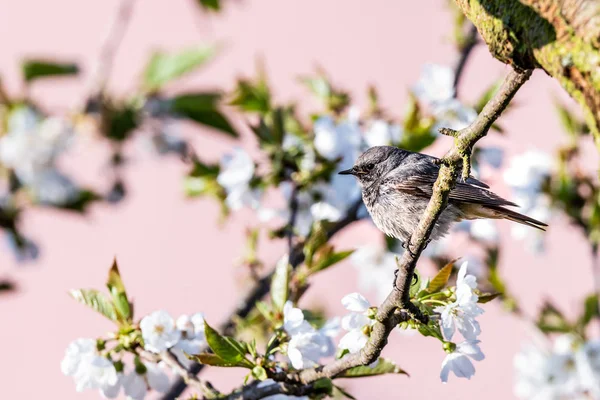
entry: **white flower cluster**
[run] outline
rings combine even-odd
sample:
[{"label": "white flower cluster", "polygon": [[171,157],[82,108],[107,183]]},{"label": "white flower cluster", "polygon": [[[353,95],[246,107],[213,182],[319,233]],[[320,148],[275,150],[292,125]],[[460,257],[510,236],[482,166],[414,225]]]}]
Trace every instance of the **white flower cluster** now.
[{"label": "white flower cluster", "polygon": [[250,183],[254,175],[255,169],[255,164],[249,155],[242,148],[235,148],[233,153],[227,155],[222,159],[220,172],[218,176],[217,181],[225,190],[227,194],[226,201],[226,205],[232,210],[237,210],[243,207],[247,206],[255,209],[259,207],[262,191],[250,187]]},{"label": "white flower cluster", "polygon": [[359,352],[366,344],[369,338],[370,328],[375,324],[375,320],[368,317],[368,313],[371,306],[369,302],[365,297],[358,293],[351,293],[342,298],[342,304],[350,313],[342,318],[342,328],[348,332],[340,339],[338,347],[347,350],[351,353]]},{"label": "white flower cluster", "polygon": [[204,328],[204,319],[203,314],[199,313],[193,314],[192,316],[182,315],[175,321],[165,310],[160,310],[148,315],[141,320],[140,325],[144,342],[144,348],[149,351],[155,353],[159,353],[170,349],[183,363],[189,363],[184,353],[195,355],[199,354],[206,343]]},{"label": "white flower cluster", "polygon": [[44,118],[32,108],[27,106],[22,106],[10,112],[7,123],[7,132],[0,140],[0,161],[4,166],[12,169],[21,183],[29,188],[37,201],[43,204],[63,205],[77,198],[79,191],[73,183],[57,169],[56,160],[59,154],[65,150],[74,133],[72,125],[62,118],[56,117]]},{"label": "white flower cluster", "polygon": [[116,398],[122,390],[129,399],[138,400],[144,399],[148,390],[152,389],[162,393],[167,392],[169,385],[169,378],[161,365],[150,363],[144,363],[145,370],[142,374],[133,370],[128,373],[124,370],[118,372],[113,362],[99,353],[97,349],[97,342],[93,339],[77,339],[68,346],[61,364],[62,372],[68,376],[72,376],[76,384],[76,390],[80,392],[87,389],[98,389],[104,398]]},{"label": "white flower cluster", "polygon": [[[346,211],[360,196],[360,189],[355,181],[336,175],[339,171],[350,168],[361,152],[372,146],[379,145],[389,145],[398,143],[402,135],[401,126],[378,119],[366,121],[362,126],[356,109],[350,109],[345,119],[337,121],[330,116],[321,116],[314,123],[314,140],[312,144],[305,143],[291,132],[285,135],[282,146],[285,151],[295,147],[300,149],[304,156],[300,163],[302,169],[308,171],[315,168],[317,154],[329,161],[337,161],[336,169],[327,182],[320,182],[298,193],[298,210],[296,216],[296,229],[301,236],[307,235],[315,221],[325,221],[336,222],[343,218]],[[221,170],[217,180],[227,193],[226,204],[232,211],[246,206],[258,210],[262,219],[267,220],[275,216],[285,220],[288,219],[290,210],[261,208],[262,190],[249,187],[255,172],[255,165],[250,156],[240,148],[236,148],[232,154],[226,156],[221,163]],[[279,187],[287,203],[291,194],[291,185],[285,182]]]},{"label": "white flower cluster", "polygon": [[[542,193],[542,186],[544,182],[551,174],[553,170],[553,164],[552,159],[548,154],[537,151],[529,151],[511,159],[509,166],[504,173],[504,180],[512,188],[514,202],[518,204],[522,207],[522,212],[531,217],[546,222],[550,217],[551,213],[550,206],[551,200],[548,195]],[[523,239],[527,238],[531,249],[538,252],[543,250],[543,236],[541,231],[535,230],[520,224],[513,224],[512,233],[515,238]]]},{"label": "white flower cluster", "polygon": [[468,379],[475,374],[475,369],[469,358],[479,362],[485,358],[478,345],[480,342],[477,338],[482,331],[476,317],[482,314],[483,310],[477,305],[478,297],[473,291],[477,287],[476,277],[472,275],[467,275],[467,263],[462,263],[458,273],[455,292],[456,300],[444,306],[436,307],[435,311],[441,314],[440,326],[445,339],[451,341],[457,329],[462,336],[466,340],[456,345],[454,349],[444,359],[440,376],[442,382],[447,382],[451,371],[458,377],[464,377]]},{"label": "white flower cluster", "polygon": [[454,81],[455,77],[454,71],[449,67],[435,64],[425,64],[422,69],[419,79],[413,88],[413,92],[420,102],[428,106],[433,115],[437,121],[434,127],[436,133],[441,126],[456,130],[464,129],[467,126],[476,118],[477,114],[474,109],[463,104],[459,100],[455,98]]},{"label": "white flower cluster", "polygon": [[308,368],[317,365],[322,358],[330,357],[334,355],[335,349],[333,342],[333,338],[338,335],[339,327],[339,323],[338,319],[333,319],[327,322],[322,328],[318,330],[311,326],[309,322],[304,319],[304,315],[301,309],[294,307],[291,301],[287,301],[284,307],[284,323],[283,328],[290,337],[288,345],[287,354],[293,367],[297,369]]},{"label": "white flower cluster", "polygon": [[526,346],[514,357],[515,377],[515,395],[522,399],[600,399],[600,340],[592,340],[583,342],[568,334],[557,337],[552,349],[545,349],[532,344]]}]

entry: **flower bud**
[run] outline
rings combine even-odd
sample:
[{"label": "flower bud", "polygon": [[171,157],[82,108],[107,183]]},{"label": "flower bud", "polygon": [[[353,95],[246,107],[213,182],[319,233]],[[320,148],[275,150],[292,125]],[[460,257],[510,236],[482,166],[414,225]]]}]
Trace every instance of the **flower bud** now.
[{"label": "flower bud", "polygon": [[456,344],[452,342],[444,342],[443,344],[443,348],[446,353],[450,353],[454,352],[456,348]]},{"label": "flower bud", "polygon": [[370,336],[370,334],[372,330],[371,326],[367,325],[365,325],[364,327],[363,325],[362,331],[366,336]]},{"label": "flower bud", "polygon": [[367,317],[371,319],[374,319],[377,313],[377,307],[370,307],[367,311]]}]

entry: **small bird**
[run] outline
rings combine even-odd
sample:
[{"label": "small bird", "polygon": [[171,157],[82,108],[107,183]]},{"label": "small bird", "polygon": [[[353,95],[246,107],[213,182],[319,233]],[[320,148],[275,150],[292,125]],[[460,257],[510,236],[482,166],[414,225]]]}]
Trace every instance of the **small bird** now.
[{"label": "small bird", "polygon": [[[433,186],[439,174],[439,166],[435,157],[413,152],[390,146],[376,146],[369,149],[359,156],[354,166],[350,169],[338,173],[342,175],[355,175],[362,190],[363,201],[376,226],[387,235],[403,241],[403,247],[408,248],[413,231],[417,226],[427,206],[433,191]],[[517,205],[488,190],[490,186],[472,177],[465,179],[460,178],[450,193],[447,206],[438,219],[430,236],[430,240],[435,240],[444,236],[454,222],[483,218],[506,219],[542,230],[549,225],[504,207]]]}]

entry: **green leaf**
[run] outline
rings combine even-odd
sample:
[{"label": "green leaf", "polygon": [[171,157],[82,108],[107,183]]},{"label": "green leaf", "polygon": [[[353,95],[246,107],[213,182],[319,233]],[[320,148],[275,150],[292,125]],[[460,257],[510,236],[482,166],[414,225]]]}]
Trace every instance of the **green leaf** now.
[{"label": "green leaf", "polygon": [[265,369],[261,366],[255,366],[252,370],[252,376],[256,379],[262,381],[268,379],[267,373]]},{"label": "green leaf", "polygon": [[564,106],[556,101],[555,105],[562,125],[566,132],[571,135],[577,135],[579,126],[581,125],[575,116]]},{"label": "green leaf", "polygon": [[278,261],[276,266],[274,275],[271,281],[270,295],[273,305],[276,311],[282,312],[285,304],[288,299],[291,268],[288,257],[287,255]]},{"label": "green leaf", "polygon": [[245,345],[230,337],[223,336],[215,330],[205,321],[205,331],[206,339],[213,352],[227,363],[235,364],[237,366],[246,366],[250,368],[254,365],[246,359],[245,360],[246,349]]},{"label": "green leaf", "polygon": [[[415,298],[416,296],[422,289],[423,278],[422,277],[418,272],[416,269],[414,272],[413,280],[412,280],[410,288],[409,293],[410,298]],[[398,260],[398,258],[395,259]]]},{"label": "green leaf", "polygon": [[138,125],[138,111],[132,105],[124,105],[119,107],[115,107],[108,109],[104,116],[105,117],[103,131],[109,139],[119,142],[125,141]]},{"label": "green leaf", "polygon": [[177,116],[189,119],[200,124],[210,127],[234,137],[238,136],[236,131],[227,119],[218,108],[219,101],[222,96],[218,93],[190,93],[177,96],[169,100],[169,110]]},{"label": "green leaf", "polygon": [[313,258],[316,252],[326,243],[328,239],[326,230],[321,222],[315,224],[310,236],[307,240],[304,247],[303,251],[305,256],[305,264],[310,267],[312,266],[313,262]]},{"label": "green leaf", "polygon": [[318,75],[314,77],[304,77],[299,80],[320,100],[325,101],[331,96],[332,92],[331,86],[325,76],[321,75]]},{"label": "green leaf", "polygon": [[540,313],[537,323],[538,326],[542,332],[561,332],[565,333],[569,332],[573,329],[568,322],[559,310],[554,307],[551,303],[547,302],[546,301]]},{"label": "green leaf", "polygon": [[238,362],[231,362],[223,360],[222,358],[215,354],[207,353],[202,353],[198,355],[194,355],[186,354],[187,358],[201,364],[209,365],[213,366],[230,367],[247,367],[244,363],[244,365]]},{"label": "green leaf", "polygon": [[197,0],[198,4],[206,11],[210,11],[215,12],[220,11],[221,7],[221,1],[219,0]]},{"label": "green leaf", "polygon": [[384,358],[380,358],[376,366],[372,368],[369,366],[360,366],[349,369],[337,376],[340,378],[354,378],[387,374],[404,374],[408,376],[408,373],[399,367],[393,362],[389,360]]},{"label": "green leaf", "polygon": [[357,400],[357,399],[343,388],[339,386],[335,385],[334,384],[333,390],[333,394],[334,398],[338,398],[340,395],[351,400]]},{"label": "green leaf", "polygon": [[114,306],[110,300],[106,298],[103,294],[96,290],[90,289],[80,289],[78,290],[71,290],[69,293],[75,300],[82,304],[86,305],[113,321],[117,321],[117,313]]},{"label": "green leaf", "polygon": [[600,317],[600,310],[598,304],[599,299],[598,298],[598,294],[593,294],[586,297],[584,304],[584,308],[583,313],[580,319],[580,323],[582,327],[586,327],[589,322],[594,318]]},{"label": "green leaf", "polygon": [[73,63],[60,63],[51,61],[39,60],[28,60],[22,63],[22,70],[25,81],[30,82],[38,78],[75,75],[80,71],[77,65]]},{"label": "green leaf", "polygon": [[324,270],[329,267],[336,264],[341,261],[345,259],[352,254],[355,250],[348,250],[344,251],[338,252],[332,254],[328,254],[328,255],[319,259],[311,268],[311,272],[316,272]]},{"label": "green leaf", "polygon": [[427,289],[429,292],[434,293],[439,291],[443,289],[446,285],[453,270],[454,264],[457,260],[455,259],[446,264],[443,268],[441,268],[434,278],[431,281]]},{"label": "green leaf", "polygon": [[333,387],[333,383],[331,379],[327,378],[321,378],[319,379],[313,383],[313,388],[316,392],[321,393],[331,394],[332,392]]},{"label": "green leaf", "polygon": [[259,76],[255,83],[247,80],[239,80],[233,94],[233,98],[229,103],[239,107],[243,110],[249,112],[257,112],[264,115],[271,110],[271,96],[269,87],[262,73],[259,73]]},{"label": "green leaf", "polygon": [[473,107],[478,114],[482,111],[484,107],[491,99],[495,93],[499,88],[502,81],[498,81],[491,85],[480,97],[476,102]]},{"label": "green leaf", "polygon": [[494,292],[496,293],[483,293],[478,296],[478,303],[482,303],[483,304],[491,301],[499,296],[503,295],[501,294],[503,293]]},{"label": "green leaf", "polygon": [[114,260],[108,276],[107,285],[108,289],[111,294],[114,305],[119,316],[124,320],[129,321],[132,317],[132,311],[125,287],[121,278],[116,259],[116,257]]},{"label": "green leaf", "polygon": [[152,55],[145,69],[143,83],[147,90],[152,91],[156,91],[169,82],[191,72],[204,64],[212,58],[216,52],[214,46],[198,46],[193,48],[189,48],[175,53],[169,53],[157,52]]}]

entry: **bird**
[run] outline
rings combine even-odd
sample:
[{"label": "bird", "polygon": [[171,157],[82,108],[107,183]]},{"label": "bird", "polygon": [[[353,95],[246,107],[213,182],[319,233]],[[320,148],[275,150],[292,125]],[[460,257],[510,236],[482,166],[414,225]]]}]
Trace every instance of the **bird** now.
[{"label": "bird", "polygon": [[[433,186],[439,174],[439,159],[428,155],[391,146],[373,146],[360,155],[352,168],[338,172],[341,175],[353,175],[357,180],[362,192],[362,199],[376,226],[385,234],[401,241],[404,248],[409,250],[411,237],[425,211],[433,192]],[[496,219],[506,219],[544,231],[548,224],[506,208],[518,205],[503,198],[491,191],[489,186],[469,175],[467,179],[459,178],[455,186],[450,192],[447,205],[436,222],[428,240],[436,240],[446,235],[453,224],[462,220],[470,220],[483,218]]]}]

